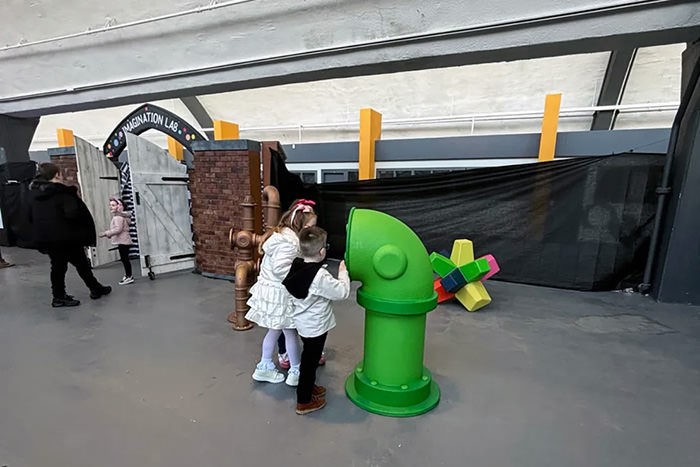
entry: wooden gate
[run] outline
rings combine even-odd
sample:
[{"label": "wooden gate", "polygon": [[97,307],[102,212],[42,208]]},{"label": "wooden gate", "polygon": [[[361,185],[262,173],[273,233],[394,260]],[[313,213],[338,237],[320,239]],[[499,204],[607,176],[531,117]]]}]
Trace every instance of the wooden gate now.
[{"label": "wooden gate", "polygon": [[[111,221],[111,214],[109,208],[109,197],[120,195],[119,169],[104,155],[102,151],[88,142],[78,137],[74,137],[78,177],[82,198],[92,215],[95,222],[97,233],[108,229]],[[93,267],[111,263],[118,259],[118,254],[110,239],[98,238],[96,247],[89,248],[89,257]]]},{"label": "wooden gate", "polygon": [[195,268],[194,253],[188,192],[188,176],[186,167],[170,156],[168,152],[139,136],[127,133],[127,143],[136,217],[142,275],[148,275],[152,280],[156,274]]}]

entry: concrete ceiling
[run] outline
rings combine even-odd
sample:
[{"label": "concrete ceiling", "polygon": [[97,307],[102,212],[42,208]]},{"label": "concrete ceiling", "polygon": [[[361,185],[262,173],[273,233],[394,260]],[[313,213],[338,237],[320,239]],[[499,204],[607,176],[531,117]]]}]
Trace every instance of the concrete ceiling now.
[{"label": "concrete ceiling", "polygon": [[[696,1],[608,1],[503,0],[491,2],[450,0],[436,3],[381,0],[369,6],[364,2],[317,0],[296,3],[258,0],[165,20],[63,40],[0,51],[3,68],[0,78],[0,115],[33,116],[127,104],[153,100],[331,78],[596,51],[686,41],[700,38],[700,12]],[[60,15],[48,9],[50,2],[11,2],[0,5],[0,14],[12,14],[14,22],[0,34],[0,43],[45,39],[49,30],[53,36],[103,24],[121,24],[130,20],[177,11],[210,3],[155,0],[146,3],[129,0],[89,8],[96,2],[70,1],[61,3]]]}]

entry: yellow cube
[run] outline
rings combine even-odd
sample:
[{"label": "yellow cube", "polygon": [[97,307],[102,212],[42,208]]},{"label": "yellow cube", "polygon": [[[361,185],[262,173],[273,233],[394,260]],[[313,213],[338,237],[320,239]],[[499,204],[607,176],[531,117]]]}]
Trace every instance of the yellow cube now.
[{"label": "yellow cube", "polygon": [[456,298],[471,312],[479,310],[491,302],[491,298],[482,282],[472,282],[474,283],[469,283],[461,289],[455,294]]},{"label": "yellow cube", "polygon": [[472,241],[465,239],[459,239],[454,241],[452,250],[450,258],[453,263],[458,267],[467,263],[474,261],[473,246]]}]

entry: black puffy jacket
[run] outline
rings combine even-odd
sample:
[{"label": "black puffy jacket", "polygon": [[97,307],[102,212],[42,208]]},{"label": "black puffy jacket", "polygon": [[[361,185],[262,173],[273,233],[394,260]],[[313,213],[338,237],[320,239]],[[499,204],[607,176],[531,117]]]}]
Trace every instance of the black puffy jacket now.
[{"label": "black puffy jacket", "polygon": [[94,220],[86,205],[78,196],[76,187],[35,179],[30,186],[32,196],[30,214],[30,221],[32,225],[32,235],[35,246],[41,251],[52,248],[61,248],[69,246],[96,246],[96,230]]}]

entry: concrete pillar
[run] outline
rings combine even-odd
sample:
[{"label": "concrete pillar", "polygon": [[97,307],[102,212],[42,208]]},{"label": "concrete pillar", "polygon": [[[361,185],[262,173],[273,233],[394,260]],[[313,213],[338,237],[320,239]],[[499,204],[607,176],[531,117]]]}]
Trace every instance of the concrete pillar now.
[{"label": "concrete pillar", "polygon": [[75,145],[74,140],[74,135],[72,130],[63,128],[57,128],[57,133],[58,147],[71,147]]},{"label": "concrete pillar", "polygon": [[248,140],[225,140],[223,141],[200,141],[193,143],[194,159],[194,169],[190,171],[190,187],[197,268],[206,276],[233,279],[235,274],[235,257],[229,243],[229,232],[231,228],[241,229],[242,225],[242,212],[240,204],[247,195],[251,195],[257,205],[255,209],[255,233],[262,233],[261,185],[260,172],[260,143]]},{"label": "concrete pillar", "polygon": [[238,124],[230,122],[219,120],[213,120],[214,130],[214,140],[235,140],[239,139],[239,128]]},{"label": "concrete pillar", "polygon": [[695,65],[700,59],[700,37],[698,40],[692,43],[688,43],[686,49],[682,54],[681,86],[681,93],[685,91],[689,86],[693,70]]},{"label": "concrete pillar", "polygon": [[15,118],[4,115],[0,115],[0,147],[4,148],[5,162],[25,162],[30,160],[29,155],[29,148],[39,121],[39,117],[33,118]]},{"label": "concrete pillar", "polygon": [[554,159],[556,144],[558,123],[562,94],[558,93],[556,94],[547,94],[545,101],[545,108],[543,117],[539,151],[538,158],[538,162],[549,161]]},{"label": "concrete pillar", "polygon": [[174,158],[179,161],[183,161],[183,145],[176,140],[170,136],[168,136],[168,151],[170,155]]},{"label": "concrete pillar", "polygon": [[[677,129],[677,141],[674,146],[672,134],[669,156],[673,156],[669,183],[671,190],[662,221],[660,246],[655,265],[652,294],[660,301],[700,305],[700,216],[700,111],[700,79],[700,41],[695,41],[683,54],[683,76],[682,101]],[[689,99],[684,107],[684,99]]]},{"label": "concrete pillar", "polygon": [[360,110],[359,158],[359,180],[373,179],[376,177],[375,162],[375,156],[376,140],[380,139],[381,135],[381,128],[382,114],[370,108],[365,108]]}]

